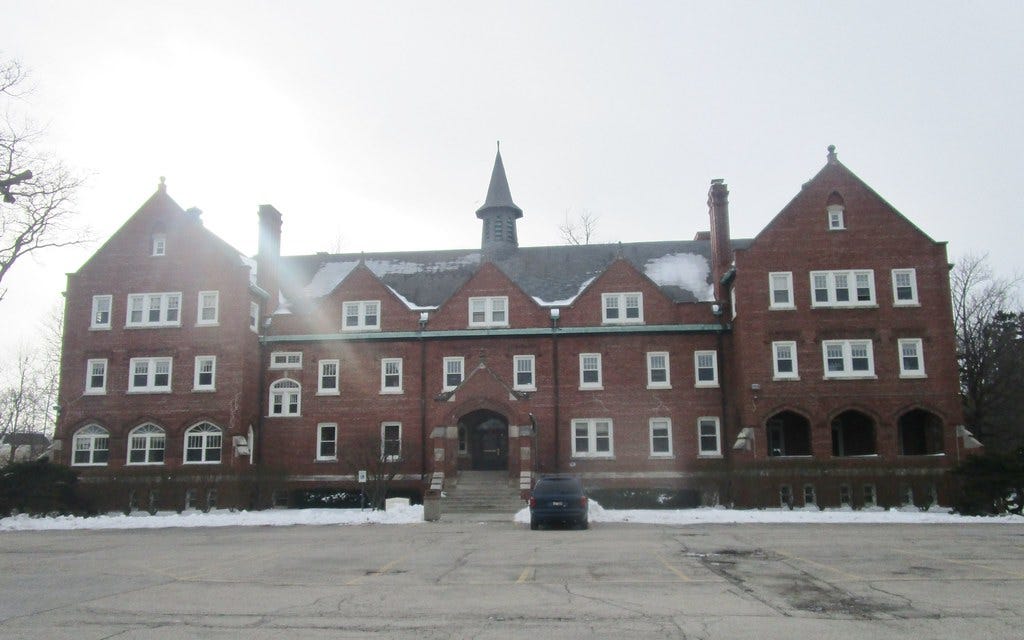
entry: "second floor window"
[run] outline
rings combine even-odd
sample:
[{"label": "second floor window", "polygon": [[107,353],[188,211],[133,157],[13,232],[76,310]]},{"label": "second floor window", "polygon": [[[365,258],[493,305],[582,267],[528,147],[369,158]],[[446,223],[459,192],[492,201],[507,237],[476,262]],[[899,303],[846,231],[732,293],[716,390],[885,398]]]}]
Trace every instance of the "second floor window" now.
[{"label": "second floor window", "polygon": [[812,271],[810,275],[812,290],[812,307],[831,307],[874,306],[876,302],[873,271],[869,270],[856,270],[852,271]]},{"label": "second floor window", "polygon": [[384,422],[381,427],[381,456],[384,461],[396,461],[400,459],[401,455],[401,424],[396,422]]},{"label": "second floor window", "polygon": [[348,301],[343,303],[343,330],[353,331],[358,330],[380,330],[380,301]]},{"label": "second floor window", "polygon": [[136,428],[129,434],[128,459],[128,464],[163,464],[164,458],[166,437],[163,429],[151,423],[147,423]]},{"label": "second floor window", "polygon": [[317,448],[316,461],[337,460],[337,424],[333,423],[322,423],[318,425],[317,438]]},{"label": "second floor window", "polygon": [[798,367],[796,345],[796,341],[778,341],[772,343],[773,355],[773,371],[775,379],[787,379],[791,380],[798,379]]},{"label": "second floor window", "polygon": [[169,392],[171,388],[172,358],[168,357],[153,357],[149,358],[131,358],[130,363],[130,377],[129,392]]},{"label": "second floor window", "polygon": [[469,306],[469,327],[508,326],[508,296],[491,296],[489,297],[470,297],[468,302]]},{"label": "second floor window", "polygon": [[403,393],[402,366],[402,358],[383,358],[381,361],[381,393],[389,393],[398,394]]},{"label": "second floor window", "polygon": [[922,340],[917,338],[899,339],[898,344],[900,355],[900,377],[906,378],[911,377],[925,377],[925,372],[923,360],[923,351]]},{"label": "second floor window", "polygon": [[180,326],[180,311],[181,293],[146,293],[128,295],[126,327],[145,327]]},{"label": "second floor window", "polygon": [[593,353],[584,353],[579,355],[580,365],[580,389],[602,389],[601,354]]},{"label": "second floor window", "polygon": [[700,387],[718,387],[717,366],[717,353],[714,351],[696,351],[694,354],[695,378],[695,386]]},{"label": "second floor window", "polygon": [[602,293],[603,323],[608,324],[643,323],[643,315],[642,292],[630,292],[628,293]]},{"label": "second floor window", "polygon": [[72,438],[72,466],[98,466],[107,465],[109,458],[109,432],[98,425],[92,424],[80,429]]},{"label": "second floor window", "polygon": [[339,360],[334,359],[319,361],[318,394],[325,395],[334,395],[339,394]]},{"label": "second floor window", "polygon": [[101,395],[106,393],[107,363],[107,359],[90,359],[87,361],[86,384],[84,393],[88,395]]},{"label": "second floor window", "polygon": [[536,388],[535,383],[535,357],[532,355],[518,355],[513,357],[514,367],[514,388],[518,390],[533,390]]},{"label": "second floor window", "polygon": [[914,306],[918,304],[918,298],[916,276],[916,270],[912,268],[908,269],[896,269],[892,270],[892,280],[894,300],[894,306]]},{"label": "second floor window", "polygon": [[300,416],[301,402],[301,385],[296,381],[285,378],[272,383],[270,387],[270,398],[269,415],[274,416]]},{"label": "second floor window", "polygon": [[93,297],[92,302],[92,316],[90,326],[91,329],[111,329],[112,295],[98,295]]},{"label": "second floor window", "polygon": [[572,457],[613,457],[613,428],[611,419],[577,419],[572,421]]},{"label": "second floor window", "polygon": [[793,290],[792,272],[774,272],[769,274],[770,294],[770,303],[769,307],[772,309],[791,309],[795,308]]},{"label": "second floor window", "polygon": [[447,391],[456,389],[462,382],[464,378],[464,358],[460,357],[445,357],[443,360],[444,376],[444,382],[443,389]]},{"label": "second floor window", "polygon": [[215,291],[201,291],[198,296],[198,304],[197,325],[216,325],[218,322],[218,312],[219,292]]},{"label": "second floor window", "polygon": [[276,352],[271,352],[270,369],[302,369],[302,352]]},{"label": "second floor window", "polygon": [[870,377],[874,376],[872,341],[868,340],[835,340],[822,342],[825,374],[824,378],[841,378]]},{"label": "second floor window", "polygon": [[216,356],[196,356],[195,361],[194,390],[201,391],[211,391],[215,389]]},{"label": "second floor window", "polygon": [[652,457],[663,456],[672,456],[671,421],[667,418],[653,418],[649,420],[650,438],[650,454]]},{"label": "second floor window", "polygon": [[648,388],[671,388],[669,373],[669,356],[668,352],[649,352],[647,355],[647,384]]}]

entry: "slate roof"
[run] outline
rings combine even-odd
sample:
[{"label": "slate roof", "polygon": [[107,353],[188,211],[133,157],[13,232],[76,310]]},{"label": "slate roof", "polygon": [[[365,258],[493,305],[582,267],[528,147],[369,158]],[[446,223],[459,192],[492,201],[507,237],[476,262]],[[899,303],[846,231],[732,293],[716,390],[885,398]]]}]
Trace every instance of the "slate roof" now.
[{"label": "slate roof", "polygon": [[499,147],[493,167],[485,202],[476,212],[477,217],[482,217],[481,214],[489,210],[507,208],[513,210],[518,218],[523,216],[522,209],[515,204],[512,198],[501,156]]},{"label": "slate roof", "polygon": [[[565,306],[571,304],[579,294],[615,260],[620,256],[646,275],[675,303],[689,303],[712,300],[709,240],[692,240],[584,245],[568,245],[541,247],[519,247],[512,254],[492,261],[513,282],[542,306]],[[362,262],[412,309],[432,309],[441,305],[472,277],[484,259],[479,249],[406,252],[323,254],[281,257],[281,279],[286,311],[292,307],[328,295]],[[733,250],[748,247],[751,240],[732,240]]]}]

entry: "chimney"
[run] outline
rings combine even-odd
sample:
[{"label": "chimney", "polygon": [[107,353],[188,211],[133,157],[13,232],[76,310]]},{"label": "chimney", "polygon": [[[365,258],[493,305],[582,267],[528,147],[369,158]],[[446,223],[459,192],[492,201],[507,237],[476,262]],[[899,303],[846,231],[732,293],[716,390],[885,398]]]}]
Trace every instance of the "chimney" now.
[{"label": "chimney", "polygon": [[271,296],[263,309],[263,315],[267,316],[276,310],[279,298],[279,267],[282,214],[272,205],[266,204],[258,207],[259,229],[257,264],[257,284]]},{"label": "chimney", "polygon": [[723,179],[712,179],[709,192],[708,201],[710,221],[711,261],[712,276],[715,298],[718,302],[724,299],[724,293],[721,279],[731,266],[732,258],[728,210],[728,189]]}]

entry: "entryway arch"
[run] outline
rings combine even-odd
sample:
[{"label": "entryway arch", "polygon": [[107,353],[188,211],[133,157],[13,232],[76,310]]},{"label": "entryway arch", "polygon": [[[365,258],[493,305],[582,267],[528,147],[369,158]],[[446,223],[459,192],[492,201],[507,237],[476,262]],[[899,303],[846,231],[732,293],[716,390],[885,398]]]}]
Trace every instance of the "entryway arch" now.
[{"label": "entryway arch", "polygon": [[486,409],[479,409],[466,414],[458,421],[460,448],[469,458],[468,468],[472,470],[508,470],[508,419],[500,413]]}]

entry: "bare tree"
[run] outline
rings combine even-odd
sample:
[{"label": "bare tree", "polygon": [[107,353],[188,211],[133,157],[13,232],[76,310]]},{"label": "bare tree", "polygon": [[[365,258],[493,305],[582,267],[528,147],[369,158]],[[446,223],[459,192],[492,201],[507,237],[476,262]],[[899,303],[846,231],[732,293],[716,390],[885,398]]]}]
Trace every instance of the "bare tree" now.
[{"label": "bare tree", "polygon": [[1021,282],[1021,277],[1001,278],[993,274],[986,257],[968,255],[957,263],[950,276],[962,400],[966,419],[977,437],[990,448],[1004,449],[1024,445],[1024,425],[1020,417],[1020,409],[1024,407],[1024,314],[1016,297],[1016,291]]},{"label": "bare tree", "polygon": [[[0,202],[0,286],[14,265],[24,256],[47,249],[83,244],[89,241],[86,232],[73,226],[74,198],[83,181],[41,148],[41,132],[27,121],[12,114],[12,103],[21,101],[25,94],[26,72],[17,61],[0,61],[0,96],[3,100],[3,118],[0,124],[0,190],[3,196]],[[7,290],[0,287],[0,301]]]},{"label": "bare tree", "polygon": [[342,444],[342,458],[355,475],[360,471],[366,471],[367,482],[364,488],[369,506],[383,511],[389,488],[399,471],[401,447],[400,441],[386,436],[379,440],[374,432],[369,431],[364,434],[359,434]]},{"label": "bare tree", "polygon": [[565,219],[563,224],[559,225],[559,230],[563,240],[566,244],[573,245],[588,245],[594,240],[599,216],[584,209],[576,219],[570,219],[570,213],[567,209],[565,213]]}]

